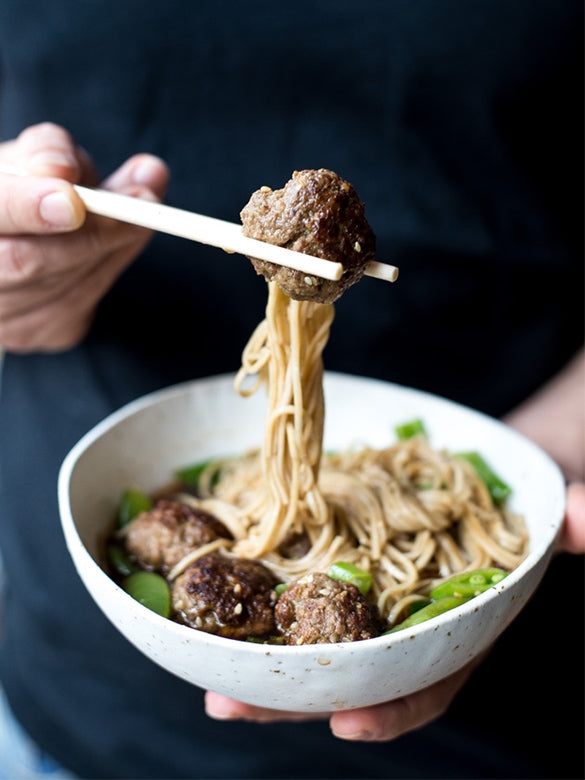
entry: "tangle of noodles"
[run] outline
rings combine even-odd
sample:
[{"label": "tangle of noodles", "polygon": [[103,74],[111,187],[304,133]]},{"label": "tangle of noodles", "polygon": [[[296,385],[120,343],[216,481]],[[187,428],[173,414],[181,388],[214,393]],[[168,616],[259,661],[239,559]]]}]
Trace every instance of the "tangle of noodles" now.
[{"label": "tangle of noodles", "polygon": [[[247,396],[264,384],[268,393],[268,409],[261,451],[221,464],[221,480],[212,488],[212,472],[200,483],[202,498],[193,501],[223,521],[235,537],[233,544],[223,541],[233,555],[261,560],[286,582],[313,571],[326,571],[334,561],[350,561],[373,574],[373,593],[382,615],[394,622],[411,602],[430,591],[439,580],[456,573],[492,565],[512,570],[523,558],[527,539],[522,518],[494,506],[488,490],[471,465],[464,460],[433,450],[423,436],[401,441],[383,450],[368,449],[329,456],[322,456],[324,412],[322,355],[334,314],[333,305],[294,300],[286,296],[275,283],[270,283],[266,316],[247,343],[235,388]],[[302,551],[299,558],[286,553],[295,542]],[[253,376],[252,387],[245,386]]]}]

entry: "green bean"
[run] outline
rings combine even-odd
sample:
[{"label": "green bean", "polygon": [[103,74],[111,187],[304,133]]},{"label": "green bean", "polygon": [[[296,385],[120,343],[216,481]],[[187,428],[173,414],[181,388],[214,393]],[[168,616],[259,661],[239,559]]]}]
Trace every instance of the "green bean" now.
[{"label": "green bean", "polygon": [[138,571],[131,574],[124,580],[123,587],[129,595],[149,609],[165,617],[170,617],[171,603],[170,589],[166,580],[160,575],[156,573],[147,571]]},{"label": "green bean", "polygon": [[422,609],[428,605],[432,601],[430,599],[422,598],[412,603],[411,603],[408,609],[408,615],[410,616],[414,614]]},{"label": "green bean", "polygon": [[340,581],[355,585],[359,590],[361,594],[365,596],[371,588],[372,582],[372,574],[361,569],[354,564],[349,562],[336,562],[327,570],[327,576]]},{"label": "green bean", "polygon": [[412,627],[444,613],[467,602],[467,598],[449,596],[431,602],[422,608],[413,613],[403,621],[385,633],[388,634]]},{"label": "green bean", "polygon": [[483,568],[455,575],[441,583],[432,590],[430,594],[432,599],[438,599],[448,596],[463,597],[468,598],[480,594],[499,582],[507,576],[507,572],[499,568]]},{"label": "green bean", "polygon": [[120,576],[125,577],[133,573],[136,569],[135,565],[130,560],[121,548],[115,544],[109,544],[106,549],[106,557],[111,568]]},{"label": "green bean", "polygon": [[152,500],[143,492],[137,488],[133,487],[128,489],[123,493],[118,510],[118,523],[119,527],[123,527],[132,521],[141,512],[150,510],[153,506]]},{"label": "green bean", "polygon": [[[176,471],[176,476],[192,490],[196,493],[199,488],[200,480],[202,473],[214,463],[218,463],[217,459],[210,458],[206,460],[190,465]],[[220,474],[219,463],[217,470],[212,476],[211,481],[211,487],[215,487],[219,480]]]},{"label": "green bean", "polygon": [[403,440],[411,438],[417,435],[421,435],[427,438],[427,433],[423,421],[420,419],[413,419],[413,420],[400,424],[395,427],[395,432],[399,440]]},{"label": "green bean", "polygon": [[472,451],[456,453],[456,457],[462,458],[471,464],[480,478],[486,486],[495,504],[500,504],[512,493],[511,488],[496,475],[479,453]]},{"label": "green bean", "polygon": [[280,636],[272,635],[265,638],[250,636],[246,637],[246,641],[248,642],[260,644],[279,645],[284,644],[284,637]]}]

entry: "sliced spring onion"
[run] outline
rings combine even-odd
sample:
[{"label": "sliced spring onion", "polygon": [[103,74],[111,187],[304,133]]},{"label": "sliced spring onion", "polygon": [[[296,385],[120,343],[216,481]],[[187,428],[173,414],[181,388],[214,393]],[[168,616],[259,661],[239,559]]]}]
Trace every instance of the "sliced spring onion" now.
[{"label": "sliced spring onion", "polygon": [[171,603],[170,589],[166,580],[160,575],[153,572],[143,571],[139,571],[129,575],[124,581],[123,586],[127,593],[146,607],[164,617],[170,617]]},{"label": "sliced spring onion", "polygon": [[152,509],[153,503],[151,499],[143,492],[137,488],[133,487],[128,489],[123,493],[118,510],[118,521],[119,527],[123,527],[133,520],[139,513]]},{"label": "sliced spring onion", "polygon": [[349,562],[335,562],[326,572],[328,576],[334,579],[355,585],[359,590],[361,594],[365,596],[370,590],[372,583],[372,577],[371,573],[361,569],[354,564]]},{"label": "sliced spring onion", "polygon": [[512,493],[511,488],[504,482],[500,478],[490,467],[479,453],[473,451],[465,452],[456,453],[456,456],[464,459],[471,464],[488,489],[495,504],[500,504]]},{"label": "sliced spring onion", "polygon": [[419,435],[423,436],[427,439],[427,433],[423,421],[420,419],[414,419],[401,424],[395,427],[395,432],[399,440],[404,440]]}]

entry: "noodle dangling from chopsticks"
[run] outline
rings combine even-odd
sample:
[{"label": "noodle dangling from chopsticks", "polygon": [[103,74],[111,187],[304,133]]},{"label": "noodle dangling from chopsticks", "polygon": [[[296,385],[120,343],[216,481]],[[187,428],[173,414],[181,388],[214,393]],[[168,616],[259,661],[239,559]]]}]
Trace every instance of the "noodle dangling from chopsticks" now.
[{"label": "noodle dangling from chopsticks", "polygon": [[[334,306],[294,300],[285,295],[275,283],[270,283],[266,317],[251,338],[243,354],[242,367],[236,378],[236,389],[243,394],[248,394],[264,383],[268,393],[268,409],[260,458],[246,466],[248,482],[244,490],[250,493],[251,504],[247,510],[256,516],[246,537],[236,545],[233,551],[246,557],[271,557],[274,568],[296,571],[300,564],[277,554],[278,547],[293,535],[307,534],[311,544],[311,556],[303,559],[300,570],[317,563],[319,549],[326,549],[333,541],[331,512],[318,486],[318,479],[321,462],[324,415],[322,352],[327,342],[334,313]],[[246,500],[238,489],[245,481],[236,465],[236,473],[223,475],[220,493],[224,500],[246,506]],[[259,377],[251,390],[244,390],[245,378],[256,372]],[[236,490],[230,495],[229,490],[235,486]]]}]

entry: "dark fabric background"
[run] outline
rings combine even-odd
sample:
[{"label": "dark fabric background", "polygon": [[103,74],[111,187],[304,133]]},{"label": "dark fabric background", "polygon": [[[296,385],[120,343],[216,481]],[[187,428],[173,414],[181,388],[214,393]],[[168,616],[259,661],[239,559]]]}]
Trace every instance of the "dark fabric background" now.
[{"label": "dark fabric background", "polygon": [[[288,2],[149,2],[4,0],[0,6],[0,135],[6,140],[39,120],[61,123],[94,157],[105,175],[138,150],[160,154],[173,171],[168,203],[234,221],[253,190],[264,184],[280,188],[295,169],[327,166],[355,184],[377,236],[379,258],[400,265],[400,281],[391,286],[366,278],[338,302],[326,368],[374,376],[435,392],[497,416],[507,412],[559,369],[583,342],[582,178],[582,7],[571,0],[428,0]],[[0,677],[21,722],[44,748],[83,777],[185,778],[466,777],[582,777],[583,701],[582,560],[556,560],[532,603],[510,628],[446,716],[431,726],[388,745],[347,744],[330,738],[327,724],[257,726],[209,722],[202,713],[201,694],[153,666],[121,638],[94,606],[73,571],[60,530],[56,499],[56,474],[66,452],[87,429],[124,402],[168,384],[238,368],[242,347],[264,311],[266,288],[245,259],[160,234],[102,302],[92,331],[81,346],[58,355],[6,356],[0,405],[0,540],[8,575],[5,633],[0,655]]]}]

